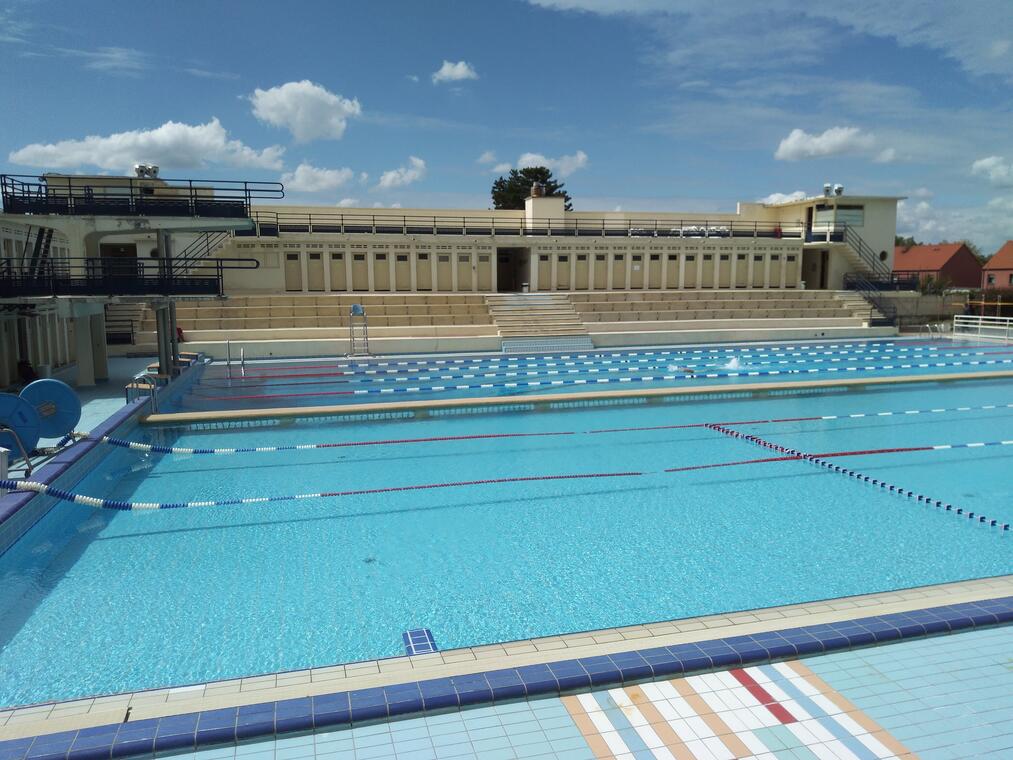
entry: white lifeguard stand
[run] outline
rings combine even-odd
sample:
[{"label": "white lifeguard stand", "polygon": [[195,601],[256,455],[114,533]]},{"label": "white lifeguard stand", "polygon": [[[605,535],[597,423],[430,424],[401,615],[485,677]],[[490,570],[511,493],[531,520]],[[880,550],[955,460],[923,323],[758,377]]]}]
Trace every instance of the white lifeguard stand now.
[{"label": "white lifeguard stand", "polygon": [[350,309],[349,320],[349,356],[369,356],[368,323],[365,310],[361,304],[353,304]]}]

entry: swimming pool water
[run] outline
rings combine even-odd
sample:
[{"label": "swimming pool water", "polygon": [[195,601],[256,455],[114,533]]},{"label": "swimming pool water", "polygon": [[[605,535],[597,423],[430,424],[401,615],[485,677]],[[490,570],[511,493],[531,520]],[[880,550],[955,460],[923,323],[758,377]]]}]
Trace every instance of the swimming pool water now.
[{"label": "swimming pool water", "polygon": [[[619,477],[495,484],[201,509],[119,514],[61,502],[0,560],[0,705],[210,680],[402,654],[401,632],[428,626],[441,649],[795,602],[1013,572],[1010,537],[796,460],[669,473],[665,469],[766,457],[770,452],[705,428],[589,432],[626,428],[1010,403],[1008,384],[966,381],[836,393],[582,408],[563,411],[445,416],[377,422],[288,421],[241,429],[138,429],[132,438],[202,447],[362,441],[515,433],[558,433],[542,436],[388,444],[231,456],[156,456],[116,448],[73,491],[109,498],[164,501],[290,494],[560,474],[643,473]],[[905,416],[747,425],[741,428],[775,442],[820,452],[1013,438],[1013,408]],[[1013,447],[854,457],[847,465],[877,471],[882,479],[1007,520],[1013,518],[1008,477]]]},{"label": "swimming pool water", "polygon": [[1013,350],[1006,346],[968,342],[894,339],[890,340],[853,340],[584,352],[553,355],[514,356],[489,354],[469,357],[419,357],[403,359],[343,359],[214,365],[185,393],[162,411],[195,411],[329,405],[429,398],[506,396],[636,388],[683,387],[744,383],[968,372],[1013,369]]}]

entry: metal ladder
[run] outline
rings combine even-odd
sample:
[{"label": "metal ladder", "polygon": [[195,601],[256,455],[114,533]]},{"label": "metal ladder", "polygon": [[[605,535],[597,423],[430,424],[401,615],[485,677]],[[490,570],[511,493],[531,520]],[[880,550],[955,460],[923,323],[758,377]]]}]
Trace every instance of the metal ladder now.
[{"label": "metal ladder", "polygon": [[[349,318],[349,356],[366,356],[370,354],[369,348],[367,315],[361,304],[353,304],[350,309]],[[356,319],[362,319],[357,324]]]}]

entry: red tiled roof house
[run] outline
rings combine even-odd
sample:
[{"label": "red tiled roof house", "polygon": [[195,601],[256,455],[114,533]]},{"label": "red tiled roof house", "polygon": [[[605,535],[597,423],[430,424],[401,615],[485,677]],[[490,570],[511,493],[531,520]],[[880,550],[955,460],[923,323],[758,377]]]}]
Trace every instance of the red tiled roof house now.
[{"label": "red tiled roof house", "polygon": [[1008,288],[1013,287],[1013,239],[1005,243],[986,263],[983,269],[981,284],[981,288]]},{"label": "red tiled roof house", "polygon": [[982,281],[982,265],[972,251],[963,243],[917,245],[908,247],[896,246],[893,267],[894,274],[906,274],[917,275],[922,282],[930,279],[947,281],[951,287],[978,288]]}]

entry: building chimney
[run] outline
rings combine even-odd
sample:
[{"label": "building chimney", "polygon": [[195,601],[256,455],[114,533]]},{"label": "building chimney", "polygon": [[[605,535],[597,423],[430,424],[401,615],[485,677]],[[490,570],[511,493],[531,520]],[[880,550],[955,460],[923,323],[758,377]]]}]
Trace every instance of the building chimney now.
[{"label": "building chimney", "polygon": [[536,198],[544,196],[544,187],[541,183],[533,182],[531,189],[531,197]]}]

